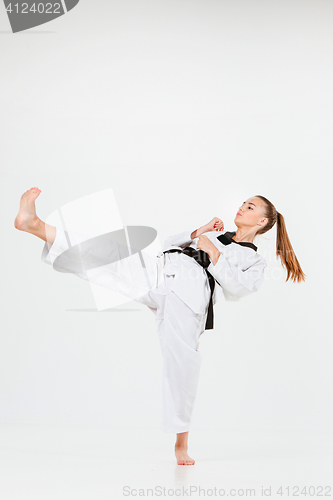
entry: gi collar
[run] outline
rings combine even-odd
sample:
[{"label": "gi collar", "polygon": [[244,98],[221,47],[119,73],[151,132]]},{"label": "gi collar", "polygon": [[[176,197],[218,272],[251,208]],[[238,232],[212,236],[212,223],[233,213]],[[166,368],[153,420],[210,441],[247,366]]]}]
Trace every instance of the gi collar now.
[{"label": "gi collar", "polygon": [[217,238],[222,244],[227,245],[233,242],[240,245],[249,247],[256,251],[257,251],[257,245],[256,247],[253,243],[247,242],[238,242],[233,239],[234,235],[235,237],[236,232],[235,231],[233,232],[227,232],[217,237]]}]

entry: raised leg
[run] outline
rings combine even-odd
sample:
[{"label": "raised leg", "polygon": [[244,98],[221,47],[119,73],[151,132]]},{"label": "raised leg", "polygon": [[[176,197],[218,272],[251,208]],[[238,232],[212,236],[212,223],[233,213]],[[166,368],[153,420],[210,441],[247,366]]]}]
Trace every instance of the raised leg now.
[{"label": "raised leg", "polygon": [[34,187],[25,192],[21,197],[19,210],[13,225],[18,229],[32,234],[42,239],[45,243],[42,253],[42,261],[53,266],[56,271],[71,273],[79,277],[117,292],[146,305],[154,312],[156,308],[155,303],[149,298],[148,293],[162,277],[161,262],[158,258],[144,252],[134,254],[127,258],[123,258],[124,248],[111,238],[103,240],[89,238],[88,236],[71,230],[65,232],[60,226],[55,227],[45,223],[36,214],[35,200],[41,192],[40,188]]}]

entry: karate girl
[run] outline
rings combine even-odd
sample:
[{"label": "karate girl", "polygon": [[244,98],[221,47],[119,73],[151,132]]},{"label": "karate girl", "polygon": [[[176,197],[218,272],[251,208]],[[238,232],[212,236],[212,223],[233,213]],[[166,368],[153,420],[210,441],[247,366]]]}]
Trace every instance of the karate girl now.
[{"label": "karate girl", "polygon": [[175,453],[178,465],[191,465],[196,462],[188,455],[188,436],[194,407],[201,363],[201,353],[198,349],[200,336],[205,330],[213,327],[213,305],[222,296],[227,300],[237,300],[258,290],[264,279],[266,260],[258,254],[253,241],[256,235],[263,234],[277,224],[276,254],[287,273],[286,280],[304,281],[305,277],[291,245],[283,217],[269,200],[259,195],[250,198],[241,204],[234,220],[237,229],[234,233],[225,231],[223,221],[216,217],[198,229],[181,233],[167,239],[158,255],[154,256],[144,251],[126,253],[127,248],[112,239],[92,239],[82,243],[82,235],[46,224],[36,215],[35,201],[42,190],[34,186],[22,195],[18,214],[14,222],[15,228],[35,235],[45,242],[41,259],[61,272],[68,272],[118,292],[147,306],[154,313],[163,359],[162,396],[163,407],[161,429],[166,432],[176,433]]}]

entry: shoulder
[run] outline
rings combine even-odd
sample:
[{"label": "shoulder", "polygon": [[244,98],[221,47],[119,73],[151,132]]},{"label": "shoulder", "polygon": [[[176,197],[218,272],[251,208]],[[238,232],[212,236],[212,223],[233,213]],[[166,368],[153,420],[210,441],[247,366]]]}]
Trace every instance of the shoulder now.
[{"label": "shoulder", "polygon": [[265,258],[255,250],[252,248],[247,246],[237,245],[236,243],[224,246],[222,252],[225,258],[231,263],[245,270],[251,267],[262,268],[262,269],[266,267],[267,263]]}]

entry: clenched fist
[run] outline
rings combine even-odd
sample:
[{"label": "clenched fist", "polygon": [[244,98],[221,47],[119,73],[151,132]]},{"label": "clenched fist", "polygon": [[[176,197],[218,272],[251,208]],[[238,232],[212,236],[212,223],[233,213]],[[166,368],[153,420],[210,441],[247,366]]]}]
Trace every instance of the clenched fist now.
[{"label": "clenched fist", "polygon": [[216,217],[214,217],[205,227],[207,232],[216,230],[217,231],[222,231],[224,228],[224,224],[222,220]]},{"label": "clenched fist", "polygon": [[222,231],[224,228],[224,224],[222,220],[216,217],[215,217],[207,224],[192,232],[191,235],[191,239],[197,238],[201,235],[206,232],[215,231]]}]

